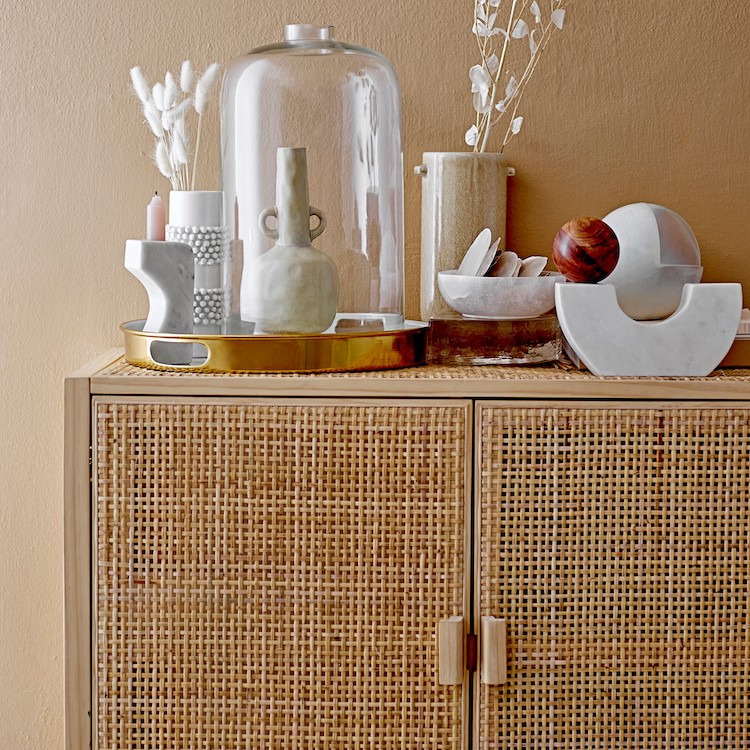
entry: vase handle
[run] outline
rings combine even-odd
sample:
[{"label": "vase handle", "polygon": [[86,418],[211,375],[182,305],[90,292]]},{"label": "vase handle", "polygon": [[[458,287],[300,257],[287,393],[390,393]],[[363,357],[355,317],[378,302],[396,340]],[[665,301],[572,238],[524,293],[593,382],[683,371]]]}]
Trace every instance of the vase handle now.
[{"label": "vase handle", "polygon": [[259,217],[259,226],[262,232],[269,238],[273,240],[278,240],[279,236],[278,229],[269,228],[266,222],[269,217],[272,216],[276,218],[278,223],[278,214],[276,206],[271,208],[268,208],[262,211]]},{"label": "vase handle", "polygon": [[320,209],[310,206],[309,209],[309,217],[316,216],[319,220],[319,225],[310,230],[311,241],[315,239],[326,229],[327,221],[325,214]]}]

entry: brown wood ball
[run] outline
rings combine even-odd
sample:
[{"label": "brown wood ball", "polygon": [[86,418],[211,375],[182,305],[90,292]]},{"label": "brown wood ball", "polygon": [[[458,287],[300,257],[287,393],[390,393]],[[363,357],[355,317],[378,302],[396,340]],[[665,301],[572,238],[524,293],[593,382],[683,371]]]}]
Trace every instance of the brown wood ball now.
[{"label": "brown wood ball", "polygon": [[582,217],[570,221],[559,230],[553,242],[553,258],[560,272],[570,281],[580,283],[595,283],[604,279],[614,270],[619,258],[619,245],[616,235],[610,227],[598,218]]}]

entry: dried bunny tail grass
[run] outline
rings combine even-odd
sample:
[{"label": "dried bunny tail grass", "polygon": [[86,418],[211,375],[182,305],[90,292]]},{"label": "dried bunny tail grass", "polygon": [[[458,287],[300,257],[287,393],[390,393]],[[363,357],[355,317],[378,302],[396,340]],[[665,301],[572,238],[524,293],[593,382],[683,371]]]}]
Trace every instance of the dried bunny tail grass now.
[{"label": "dried bunny tail grass", "polygon": [[176,121],[175,108],[171,108],[164,111],[161,115],[160,121],[162,126],[165,131],[170,131],[175,125]]},{"label": "dried bunny tail grass", "polygon": [[146,121],[153,133],[158,138],[162,138],[164,133],[161,114],[152,100],[150,99],[144,103],[143,111]]},{"label": "dried bunny tail grass", "polygon": [[151,95],[150,88],[141,70],[138,66],[136,66],[130,69],[130,74],[133,88],[140,101],[144,104],[148,101]]},{"label": "dried bunny tail grass", "polygon": [[183,93],[189,93],[193,82],[194,74],[190,60],[185,60],[182,64],[180,74],[180,87]]},{"label": "dried bunny tail grass", "polygon": [[202,114],[206,104],[208,95],[217,77],[220,68],[218,63],[212,63],[206,70],[198,81],[196,85],[194,97],[194,107],[198,115],[198,122],[196,135],[191,184],[191,190],[195,190],[195,183],[202,125]]},{"label": "dried bunny tail grass", "polygon": [[183,100],[174,110],[175,117],[178,119],[184,117],[186,113],[189,109],[192,103],[192,97],[189,96]]},{"label": "dried bunny tail grass", "polygon": [[167,71],[165,78],[164,89],[163,108],[165,111],[171,109],[175,103],[177,92],[177,86],[174,78],[171,72]]},{"label": "dried bunny tail grass", "polygon": [[220,67],[218,63],[212,63],[206,70],[196,84],[194,104],[197,113],[202,114],[210,91],[216,80]]},{"label": "dried bunny tail grass", "polygon": [[187,149],[189,142],[187,135],[187,130],[185,122],[184,116],[179,116],[175,113],[174,126],[174,131],[178,133],[181,137]]},{"label": "dried bunny tail grass", "polygon": [[[192,64],[188,59],[181,64],[179,82],[172,73],[167,70],[163,82],[157,82],[151,88],[139,67],[131,68],[130,75],[134,91],[142,103],[144,117],[149,128],[156,138],[153,159],[160,173],[169,179],[174,190],[195,189],[195,174],[201,138],[202,117],[210,92],[216,81],[220,68],[218,63],[210,64],[197,81]],[[197,112],[197,128],[194,139],[187,117],[192,108]]]},{"label": "dried bunny tail grass", "polygon": [[172,152],[173,162],[178,165],[184,165],[188,164],[188,156],[185,143],[181,134],[176,128],[172,135]]},{"label": "dried bunny tail grass", "polygon": [[161,173],[171,181],[174,181],[174,170],[171,163],[166,145],[163,140],[159,140],[156,144],[154,155],[154,162]]},{"label": "dried bunny tail grass", "polygon": [[164,85],[158,81],[153,87],[151,93],[152,99],[154,103],[158,110],[162,111],[165,109],[164,104]]}]

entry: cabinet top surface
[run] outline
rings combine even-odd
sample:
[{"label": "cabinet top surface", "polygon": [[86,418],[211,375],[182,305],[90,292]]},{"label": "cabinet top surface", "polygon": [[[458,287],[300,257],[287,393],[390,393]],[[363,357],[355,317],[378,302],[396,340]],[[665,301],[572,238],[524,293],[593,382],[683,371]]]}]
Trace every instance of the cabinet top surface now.
[{"label": "cabinet top surface", "polygon": [[315,374],[220,374],[169,372],[144,369],[127,364],[119,350],[114,350],[71,376],[88,379],[91,394],[185,396],[368,397],[451,398],[570,398],[601,399],[608,398],[714,400],[750,400],[750,369],[719,369],[705,378],[603,378],[559,364],[530,367],[511,366],[453,367],[430,365],[391,371]]}]

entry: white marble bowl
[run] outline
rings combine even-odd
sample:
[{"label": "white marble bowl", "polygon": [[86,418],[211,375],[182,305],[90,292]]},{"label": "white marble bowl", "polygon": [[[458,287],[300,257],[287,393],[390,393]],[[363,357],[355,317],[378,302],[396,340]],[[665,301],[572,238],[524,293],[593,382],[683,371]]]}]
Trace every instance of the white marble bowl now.
[{"label": "white marble bowl", "polygon": [[496,320],[533,318],[546,313],[555,306],[555,285],[566,281],[561,274],[550,272],[537,277],[492,277],[459,275],[455,269],[438,273],[438,287],[444,299],[450,307],[465,317]]}]

